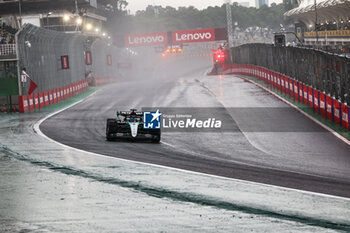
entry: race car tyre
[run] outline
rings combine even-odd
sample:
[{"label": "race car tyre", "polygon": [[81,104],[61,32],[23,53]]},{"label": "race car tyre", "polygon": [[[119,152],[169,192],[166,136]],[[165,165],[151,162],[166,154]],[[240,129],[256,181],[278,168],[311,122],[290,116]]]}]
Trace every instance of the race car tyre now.
[{"label": "race car tyre", "polygon": [[152,140],[153,143],[159,143],[161,138],[160,139],[160,135],[153,135]]},{"label": "race car tyre", "polygon": [[108,141],[112,141],[113,139],[113,137],[110,137],[111,132],[112,133],[116,133],[116,123],[115,119],[107,119],[106,132],[106,137]]}]

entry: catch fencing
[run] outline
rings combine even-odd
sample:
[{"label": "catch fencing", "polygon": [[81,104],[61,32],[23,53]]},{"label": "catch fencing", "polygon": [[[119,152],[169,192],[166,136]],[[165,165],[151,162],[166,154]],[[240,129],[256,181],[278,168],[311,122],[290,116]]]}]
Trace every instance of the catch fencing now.
[{"label": "catch fencing", "polygon": [[[17,34],[18,56],[18,64],[21,71],[24,68],[33,81],[38,85],[36,92],[41,92],[67,85],[85,78],[84,44],[86,47],[89,42],[88,37],[74,34],[68,34],[36,27],[27,23]],[[29,86],[28,82],[21,86],[20,93],[27,93]],[[61,60],[67,58],[67,66],[63,68]]]},{"label": "catch fencing", "polygon": [[350,59],[348,58],[318,50],[296,47],[286,47],[263,44],[248,44],[232,48],[231,48],[233,63],[236,64],[249,64],[267,68],[293,78],[298,81],[306,85],[308,85],[324,93],[335,98],[343,103],[350,103]]},{"label": "catch fencing", "polygon": [[[112,45],[109,41],[85,35],[64,33],[40,28],[30,24],[26,24],[20,29],[16,35],[16,45],[1,47],[1,53],[10,53],[15,55],[18,69],[18,95],[14,96],[7,96],[11,98],[10,105],[0,98],[0,106],[4,105],[5,111],[19,111],[24,112],[39,109],[59,102],[83,91],[90,85],[101,85],[113,82],[118,75],[118,67],[116,64],[125,51]],[[30,88],[31,81],[28,78],[24,83],[21,77],[24,69],[31,79],[38,86],[32,94],[28,93]],[[11,100],[15,97],[16,101]]]}]

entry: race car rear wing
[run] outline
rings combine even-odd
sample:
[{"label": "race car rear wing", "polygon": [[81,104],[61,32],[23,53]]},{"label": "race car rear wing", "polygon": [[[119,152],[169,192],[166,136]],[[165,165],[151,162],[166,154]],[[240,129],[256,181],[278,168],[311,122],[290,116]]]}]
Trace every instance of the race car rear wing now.
[{"label": "race car rear wing", "polygon": [[131,115],[142,116],[143,116],[143,112],[141,111],[136,111],[136,109],[131,109],[131,111],[117,111],[117,115],[120,116],[118,115],[126,117]]}]

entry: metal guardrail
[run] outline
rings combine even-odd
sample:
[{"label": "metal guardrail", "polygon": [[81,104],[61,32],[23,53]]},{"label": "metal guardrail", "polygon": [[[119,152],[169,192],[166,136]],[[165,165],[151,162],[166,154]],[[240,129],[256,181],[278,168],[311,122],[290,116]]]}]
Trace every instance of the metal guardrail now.
[{"label": "metal guardrail", "polygon": [[16,55],[16,44],[0,44],[0,56],[5,55]]},{"label": "metal guardrail", "polygon": [[265,67],[289,76],[329,95],[336,98],[344,103],[350,103],[350,59],[333,54],[318,50],[296,47],[285,47],[263,44],[248,44],[232,48],[233,63],[240,64],[250,64]]},{"label": "metal guardrail", "polygon": [[[350,37],[350,30],[331,30],[329,31],[318,31],[318,37]],[[307,38],[312,37],[316,37],[316,33],[315,31],[313,32],[304,32],[304,37]]]}]

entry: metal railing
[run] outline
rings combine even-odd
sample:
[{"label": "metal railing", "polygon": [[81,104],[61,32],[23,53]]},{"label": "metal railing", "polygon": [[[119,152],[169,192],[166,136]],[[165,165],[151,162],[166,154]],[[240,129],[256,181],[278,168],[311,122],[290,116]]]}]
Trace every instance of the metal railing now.
[{"label": "metal railing", "polygon": [[0,56],[3,55],[16,55],[16,44],[0,44]]},{"label": "metal railing", "polygon": [[339,100],[344,103],[350,103],[350,59],[348,58],[318,50],[298,47],[285,47],[263,44],[248,44],[232,48],[233,63],[240,64],[251,64],[267,68],[284,74],[313,87]]},{"label": "metal railing", "polygon": [[[350,37],[350,30],[331,30],[329,31],[318,31],[318,37]],[[311,37],[316,37],[316,32],[314,31],[312,32],[304,32],[304,37],[308,38]]]}]

